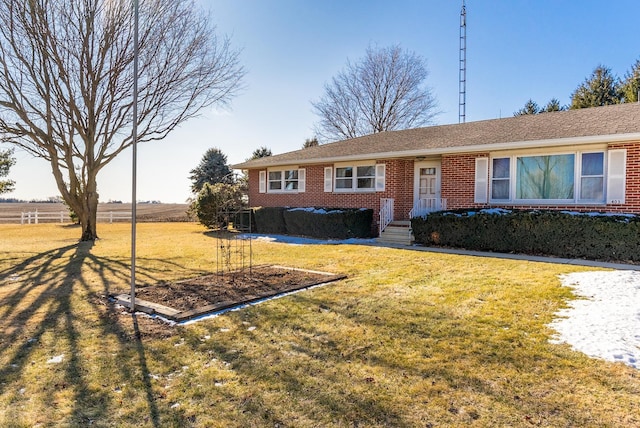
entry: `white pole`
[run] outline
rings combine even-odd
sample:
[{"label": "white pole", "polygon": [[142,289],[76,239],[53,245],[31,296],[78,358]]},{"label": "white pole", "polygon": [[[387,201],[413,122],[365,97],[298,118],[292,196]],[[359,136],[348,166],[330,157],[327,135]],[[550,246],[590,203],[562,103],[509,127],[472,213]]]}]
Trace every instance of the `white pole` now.
[{"label": "white pole", "polygon": [[134,12],[134,64],[133,99],[133,117],[132,140],[132,203],[131,214],[132,218],[131,225],[131,278],[130,309],[132,313],[135,312],[135,285],[136,277],[135,273],[136,265],[136,214],[137,194],[136,190],[137,176],[137,131],[138,111],[137,107],[138,99],[138,23],[139,17],[138,4],[138,0],[133,0]]}]

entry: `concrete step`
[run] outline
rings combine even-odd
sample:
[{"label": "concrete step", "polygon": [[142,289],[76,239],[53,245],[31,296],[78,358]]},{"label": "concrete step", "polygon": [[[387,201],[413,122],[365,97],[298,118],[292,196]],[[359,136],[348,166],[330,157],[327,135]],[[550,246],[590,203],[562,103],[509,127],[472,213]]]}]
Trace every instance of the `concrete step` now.
[{"label": "concrete step", "polygon": [[410,227],[404,224],[399,225],[395,225],[392,223],[385,229],[377,239],[378,242],[385,243],[389,243],[405,245],[411,245],[413,238]]}]

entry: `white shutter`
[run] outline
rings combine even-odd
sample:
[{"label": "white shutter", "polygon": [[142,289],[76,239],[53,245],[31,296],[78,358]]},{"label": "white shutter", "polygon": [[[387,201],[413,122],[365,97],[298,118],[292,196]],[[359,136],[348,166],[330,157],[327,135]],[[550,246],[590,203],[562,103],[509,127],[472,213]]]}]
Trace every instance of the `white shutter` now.
[{"label": "white shutter", "polygon": [[259,193],[266,193],[266,171],[259,171]]},{"label": "white shutter", "polygon": [[475,158],[475,180],[474,203],[487,203],[488,199],[488,175],[489,159],[485,157]]},{"label": "white shutter", "polygon": [[375,169],[375,190],[378,191],[384,191],[385,189],[385,169],[386,165],[384,164],[376,164]]},{"label": "white shutter", "polygon": [[325,167],[324,170],[324,192],[332,192],[333,189],[332,180],[333,167]]},{"label": "white shutter", "polygon": [[304,169],[298,169],[298,192],[305,192],[306,182],[306,170]]},{"label": "white shutter", "polygon": [[626,168],[626,149],[608,150],[607,179],[607,191],[606,204],[625,204]]}]

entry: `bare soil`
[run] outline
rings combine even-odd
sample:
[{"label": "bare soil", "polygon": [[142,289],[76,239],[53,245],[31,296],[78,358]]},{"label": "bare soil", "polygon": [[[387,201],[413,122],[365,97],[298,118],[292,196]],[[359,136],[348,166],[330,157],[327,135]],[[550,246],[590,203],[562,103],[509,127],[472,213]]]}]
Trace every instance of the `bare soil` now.
[{"label": "bare soil", "polygon": [[[221,274],[211,274],[174,282],[165,282],[153,285],[141,286],[136,289],[136,298],[165,306],[187,313],[202,314],[246,303],[319,284],[344,278],[345,276],[277,266],[258,266],[244,271]],[[168,324],[158,320],[139,316],[136,321],[137,335],[156,337],[171,337],[175,329]],[[132,315],[124,311],[112,311],[115,316],[114,320],[120,324]],[[112,300],[108,305],[113,306]]]}]

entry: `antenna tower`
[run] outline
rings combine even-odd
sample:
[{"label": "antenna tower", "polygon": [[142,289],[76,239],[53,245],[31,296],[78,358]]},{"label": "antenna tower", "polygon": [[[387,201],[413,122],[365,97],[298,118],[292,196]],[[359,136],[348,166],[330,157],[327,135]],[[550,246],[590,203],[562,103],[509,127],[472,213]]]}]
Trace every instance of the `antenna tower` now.
[{"label": "antenna tower", "polygon": [[460,41],[459,56],[459,123],[466,123],[466,13],[465,0],[462,0],[462,7],[460,17],[460,28],[459,37]]}]

